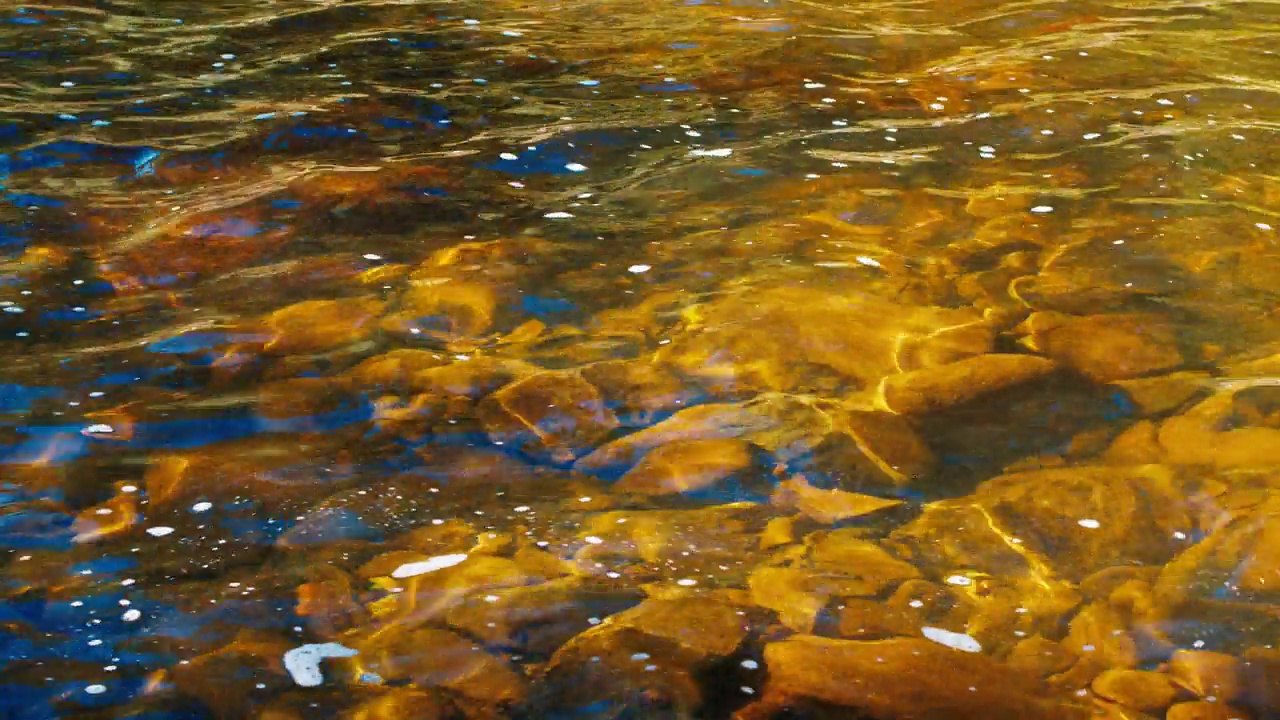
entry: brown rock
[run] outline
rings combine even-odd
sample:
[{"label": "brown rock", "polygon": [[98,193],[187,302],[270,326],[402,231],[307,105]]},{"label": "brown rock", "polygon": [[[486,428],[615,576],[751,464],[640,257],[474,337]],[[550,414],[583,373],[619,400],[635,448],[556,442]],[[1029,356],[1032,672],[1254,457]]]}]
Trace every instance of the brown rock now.
[{"label": "brown rock", "polygon": [[272,338],[265,347],[266,351],[278,355],[310,354],[327,351],[363,340],[373,332],[376,319],[383,309],[383,303],[373,298],[352,298],[339,300],[314,300],[302,302],[279,309],[266,318],[265,323],[272,333]]},{"label": "brown rock", "polygon": [[1038,677],[1045,678],[1068,670],[1076,662],[1076,656],[1067,650],[1059,643],[1038,635],[1019,641],[1012,649],[1006,661],[1012,668],[1030,673]]},{"label": "brown rock", "polygon": [[641,600],[640,592],[593,587],[576,578],[564,578],[537,585],[499,589],[465,599],[447,612],[446,621],[452,626],[483,642],[486,646],[549,655],[574,636],[592,627],[591,619],[608,617],[633,606]]},{"label": "brown rock", "polygon": [[1150,420],[1143,420],[1131,426],[1114,438],[1100,458],[1104,463],[1116,465],[1141,465],[1159,462],[1164,454],[1158,439],[1158,426]]},{"label": "brown rock", "polygon": [[1137,409],[1138,413],[1143,416],[1159,415],[1178,408],[1195,397],[1207,391],[1208,374],[1203,372],[1185,371],[1159,376],[1118,381],[1113,384],[1124,390]]},{"label": "brown rock", "polygon": [[1098,238],[1064,245],[1046,255],[1039,274],[1019,278],[1009,285],[1009,294],[1034,309],[1083,314],[1103,312],[1137,298],[1166,296],[1181,291],[1186,285],[1180,270],[1171,263],[1132,242],[1117,245],[1107,238]]},{"label": "brown rock", "polygon": [[677,494],[706,488],[752,465],[750,446],[740,439],[722,439],[679,441],[654,449],[646,455],[613,486],[619,492],[653,495]]},{"label": "brown rock", "polygon": [[1045,358],[1030,355],[1008,354],[985,354],[952,363],[885,377],[879,384],[876,399],[877,406],[899,414],[918,414],[941,410],[970,401],[985,395],[1046,376],[1056,368],[1055,363]]},{"label": "brown rock", "polygon": [[492,326],[498,303],[497,295],[492,287],[478,283],[453,280],[436,276],[436,278],[416,278],[413,285],[402,295],[399,316],[411,323],[418,323],[425,319],[434,317],[443,319],[445,328],[450,334],[464,336],[477,336],[486,332]]},{"label": "brown rock", "polygon": [[440,687],[454,691],[463,696],[495,704],[517,704],[525,698],[527,691],[525,679],[516,669],[499,657],[489,653],[473,642],[451,631],[431,628],[419,628],[398,632],[381,632],[354,644],[360,653],[348,661],[362,672],[374,672],[386,682],[410,681],[420,688]]},{"label": "brown rock", "polygon": [[448,720],[454,716],[454,711],[449,702],[439,691],[426,691],[405,687],[389,688],[382,694],[363,702],[341,715],[342,720],[403,720],[410,718],[417,720]]},{"label": "brown rock", "polygon": [[1163,564],[1182,547],[1172,536],[1193,526],[1182,489],[1168,469],[1158,466],[1080,466],[1013,473],[985,481],[968,497],[931,503],[919,518],[891,533],[890,539],[898,555],[942,574],[957,568],[974,568],[998,577],[1034,576],[1046,581],[1055,575],[1075,581],[1105,567],[1123,564]]},{"label": "brown rock", "polygon": [[871,600],[849,599],[842,602],[835,610],[837,633],[843,638],[862,640],[872,640],[895,636],[919,637],[921,625],[913,615],[889,608],[885,603]]},{"label": "brown rock", "polygon": [[864,717],[885,719],[902,718],[937,718],[998,720],[1020,718],[1085,718],[1089,711],[1067,699],[1049,696],[1039,681],[983,655],[960,652],[926,640],[901,638],[874,642],[839,640],[800,635],[766,646],[765,659],[770,672],[764,701],[782,705],[787,698],[808,699],[844,706]]},{"label": "brown rock", "polygon": [[772,503],[783,508],[793,508],[817,522],[829,524],[870,514],[902,505],[904,501],[834,489],[826,490],[815,488],[802,476],[797,475],[781,483],[771,499]]},{"label": "brown rock", "polygon": [[1246,704],[1258,710],[1264,716],[1280,714],[1280,650],[1274,648],[1254,647],[1244,652],[1246,685],[1248,692]]},{"label": "brown rock", "polygon": [[516,381],[491,394],[477,406],[476,413],[495,443],[513,446],[531,454],[542,455],[558,463],[570,462],[606,436],[619,425],[616,418],[605,405],[597,390],[577,373],[569,371],[545,371]]},{"label": "brown rock", "polygon": [[659,355],[681,371],[725,390],[809,391],[827,375],[869,387],[893,372],[946,363],[990,350],[994,334],[975,311],[905,305],[863,293],[835,293],[794,285],[742,289],[685,312],[691,321],[685,333]]},{"label": "brown rock", "polygon": [[1180,650],[1175,652],[1169,662],[1169,673],[1176,682],[1199,697],[1206,699],[1212,698],[1219,703],[1236,702],[1245,696],[1243,662],[1237,657],[1222,653],[1194,650]]},{"label": "brown rock", "polygon": [[1280,430],[1269,427],[1238,426],[1242,419],[1238,417],[1234,391],[1225,391],[1212,396],[1190,408],[1181,414],[1167,419],[1160,426],[1158,437],[1169,461],[1176,464],[1213,466],[1220,470],[1273,467],[1280,464]]},{"label": "brown rock", "polygon": [[891,413],[853,410],[844,415],[844,432],[855,444],[861,457],[851,459],[850,466],[863,468],[857,476],[901,486],[925,477],[930,473],[935,463],[934,455],[910,423]]},{"label": "brown rock", "polygon": [[1165,716],[1166,720],[1253,720],[1253,715],[1246,710],[1220,702],[1213,702],[1197,701],[1177,704],[1171,707]]},{"label": "brown rock", "polygon": [[1173,328],[1161,318],[1136,314],[1095,315],[1078,317],[1043,312],[1034,314],[1022,324],[1027,334],[1025,342],[1031,349],[1041,352],[1097,382],[1108,382],[1138,377],[1177,367],[1183,363]]},{"label": "brown rock", "polygon": [[346,376],[351,378],[360,389],[371,389],[377,387],[398,389],[409,387],[411,379],[417,372],[449,364],[451,359],[440,353],[415,349],[397,349],[384,354],[368,358],[346,372]]},{"label": "brown rock", "polygon": [[609,622],[620,626],[634,629],[653,637],[664,639],[701,658],[723,657],[734,653],[747,637],[750,629],[745,613],[731,605],[695,597],[674,599],[648,599],[637,606],[613,616]]},{"label": "brown rock", "polygon": [[1170,677],[1164,673],[1119,669],[1106,671],[1093,680],[1092,689],[1098,696],[1131,708],[1146,712],[1162,711],[1173,703],[1179,695],[1179,690]]},{"label": "brown rock", "polygon": [[822,533],[812,546],[809,558],[810,563],[815,570],[826,573],[837,574],[849,579],[856,579],[866,584],[865,592],[856,593],[860,595],[877,595],[884,589],[921,576],[920,571],[913,566],[896,558],[876,544],[860,538],[856,529],[843,529]]}]

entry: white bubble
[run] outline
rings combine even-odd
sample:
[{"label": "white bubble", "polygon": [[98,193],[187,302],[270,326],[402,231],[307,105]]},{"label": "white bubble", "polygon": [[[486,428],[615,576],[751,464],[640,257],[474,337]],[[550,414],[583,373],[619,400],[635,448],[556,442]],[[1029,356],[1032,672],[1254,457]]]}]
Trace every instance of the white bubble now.
[{"label": "white bubble", "polygon": [[596,545],[602,544],[603,540],[596,536],[588,536],[583,539],[589,544]]},{"label": "white bubble", "polygon": [[963,575],[951,575],[944,580],[949,584],[960,586],[968,586],[972,584],[971,578]]},{"label": "white bubble", "polygon": [[642,264],[636,264],[628,267],[628,272],[635,274],[641,274],[647,272],[652,269],[650,265]]},{"label": "white bubble", "polygon": [[191,511],[197,513],[205,512],[213,508],[212,502],[202,501],[196,503],[191,507]]},{"label": "white bubble", "polygon": [[86,687],[84,690],[87,694],[94,695],[105,693],[107,689],[105,685],[99,684],[93,684]]},{"label": "white bubble", "polygon": [[146,529],[147,534],[157,537],[162,537],[170,534],[174,532],[174,528],[166,526],[158,526],[152,527]]},{"label": "white bubble", "polygon": [[553,219],[563,219],[575,217],[571,213],[560,211],[555,211],[544,214],[544,218]]},{"label": "white bubble", "polygon": [[588,167],[579,163],[569,163],[564,166],[569,171],[577,173],[586,171]]},{"label": "white bubble", "polygon": [[693,157],[716,157],[720,158],[732,156],[733,150],[730,148],[720,148],[716,149],[695,149],[688,154]]},{"label": "white bubble", "polygon": [[129,609],[122,614],[121,619],[126,622],[134,622],[138,620],[142,617],[142,613],[136,609]]},{"label": "white bubble", "polygon": [[1042,205],[1032,207],[1030,211],[1037,214],[1043,214],[1052,212],[1054,209],[1052,206]]},{"label": "white bubble", "polygon": [[1095,519],[1088,518],[1077,521],[1079,526],[1089,529],[1098,529],[1100,525],[1099,521]]}]

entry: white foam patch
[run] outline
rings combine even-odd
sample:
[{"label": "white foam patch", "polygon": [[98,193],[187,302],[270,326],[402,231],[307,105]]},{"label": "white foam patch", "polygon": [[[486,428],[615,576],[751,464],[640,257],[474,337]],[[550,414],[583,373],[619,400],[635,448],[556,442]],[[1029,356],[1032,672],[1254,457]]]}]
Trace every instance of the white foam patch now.
[{"label": "white foam patch", "polygon": [[464,553],[459,553],[433,557],[423,561],[412,562],[403,564],[393,571],[392,578],[402,579],[438,571],[450,567],[455,566],[466,560],[469,556]]},{"label": "white foam patch", "polygon": [[974,653],[982,652],[982,647],[977,640],[965,634],[953,632],[940,628],[927,626],[922,628],[922,633],[927,639],[959,651]]},{"label": "white foam patch", "polygon": [[315,687],[323,684],[323,676],[319,668],[320,661],[329,658],[342,658],[356,656],[359,652],[335,642],[317,644],[309,644],[287,651],[283,657],[284,666],[296,684],[305,687]]}]

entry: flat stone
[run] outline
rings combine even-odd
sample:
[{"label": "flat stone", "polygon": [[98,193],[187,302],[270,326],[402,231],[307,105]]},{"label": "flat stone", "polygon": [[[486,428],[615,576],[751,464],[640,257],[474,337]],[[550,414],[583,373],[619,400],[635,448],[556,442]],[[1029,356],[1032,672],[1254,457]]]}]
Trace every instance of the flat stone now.
[{"label": "flat stone", "polygon": [[1215,702],[1196,701],[1194,702],[1180,703],[1171,707],[1165,715],[1165,720],[1253,720],[1253,714],[1244,709],[1221,702]]},{"label": "flat stone", "polygon": [[1115,669],[1107,671],[1095,678],[1091,687],[1096,695],[1131,708],[1146,712],[1159,712],[1170,706],[1178,698],[1179,690],[1168,675],[1163,673],[1134,670]]},{"label": "flat stone", "polygon": [[1158,376],[1115,381],[1113,384],[1123,390],[1137,409],[1138,414],[1149,417],[1166,413],[1187,403],[1197,396],[1208,393],[1209,383],[1209,373],[1190,371],[1182,371]]},{"label": "flat stone", "polygon": [[420,688],[444,688],[469,698],[499,705],[513,705],[522,702],[527,694],[527,683],[523,675],[502,658],[488,652],[472,641],[451,631],[432,628],[417,628],[394,632],[380,632],[354,644],[360,653],[348,660],[356,677],[367,672],[375,673],[385,682],[410,681]]},{"label": "flat stone", "polygon": [[845,599],[835,610],[836,632],[843,638],[862,640],[872,640],[895,636],[919,637],[921,630],[921,623],[911,614],[895,610],[878,601],[859,599]]},{"label": "flat stone", "polygon": [[597,390],[577,373],[570,371],[547,371],[528,376],[503,387],[485,398],[476,408],[477,416],[495,443],[517,448],[533,455],[546,457],[555,463],[568,463],[594,446],[618,426],[617,418],[605,405]]},{"label": "flat stone", "polygon": [[803,476],[796,475],[780,484],[770,500],[774,505],[787,509],[794,509],[817,522],[830,524],[879,512],[902,505],[905,501],[836,489],[821,489],[813,487]]},{"label": "flat stone", "polygon": [[1184,360],[1177,346],[1174,329],[1167,320],[1151,315],[1129,314],[1092,315],[1083,317],[1041,312],[1033,314],[1021,326],[1027,334],[1024,341],[1031,349],[1043,353],[1096,382],[1102,383],[1139,377],[1175,368],[1183,364]]},{"label": "flat stone", "polygon": [[1214,395],[1193,406],[1181,414],[1167,419],[1160,426],[1158,439],[1168,461],[1175,464],[1211,466],[1221,470],[1274,467],[1280,464],[1280,429],[1244,425],[1237,416],[1235,393],[1228,390]]},{"label": "flat stone", "polygon": [[708,488],[728,477],[751,466],[752,460],[749,444],[739,439],[724,438],[720,439],[677,441],[657,448],[647,454],[614,485],[613,489],[618,492],[652,495],[678,494]]},{"label": "flat stone", "polygon": [[353,298],[338,300],[309,300],[282,308],[272,313],[264,320],[273,337],[266,345],[265,350],[276,355],[287,355],[319,353],[352,344],[365,339],[375,330],[375,321],[384,308],[383,302],[370,298]]},{"label": "flat stone", "polygon": [[828,292],[794,285],[777,287],[747,288],[686,311],[691,321],[685,333],[662,351],[662,360],[720,390],[810,391],[827,376],[854,382],[861,387],[872,387],[882,377],[895,372],[949,362],[990,350],[995,335],[976,311],[900,304],[868,294]]},{"label": "flat stone", "polygon": [[1169,662],[1169,673],[1176,682],[1202,699],[1212,698],[1220,703],[1236,702],[1245,696],[1244,663],[1237,657],[1223,653],[1195,650],[1180,650],[1175,652]]},{"label": "flat stone", "polygon": [[961,652],[924,639],[902,638],[870,642],[831,639],[800,635],[765,646],[765,661],[769,671],[764,703],[785,704],[787,698],[813,700],[846,707],[862,716],[878,718],[940,718],[998,720],[1032,718],[1088,718],[1088,710],[1065,699],[1053,698],[1036,678],[1017,671],[985,655]]},{"label": "flat stone", "polygon": [[943,365],[887,376],[880,382],[875,401],[878,406],[895,413],[911,415],[941,410],[977,399],[982,396],[1044,377],[1057,369],[1053,360],[1031,355],[1011,354],[984,354]]}]

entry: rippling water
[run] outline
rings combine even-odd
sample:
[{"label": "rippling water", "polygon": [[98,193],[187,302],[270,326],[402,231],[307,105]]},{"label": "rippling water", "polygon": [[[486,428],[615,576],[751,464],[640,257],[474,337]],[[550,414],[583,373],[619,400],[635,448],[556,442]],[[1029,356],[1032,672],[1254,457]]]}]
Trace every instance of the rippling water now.
[{"label": "rippling water", "polygon": [[769,717],[1280,717],[1280,394],[1280,157],[1280,11],[1273,2],[532,2],[87,1],[0,8],[0,597],[0,715],[6,718]]}]

